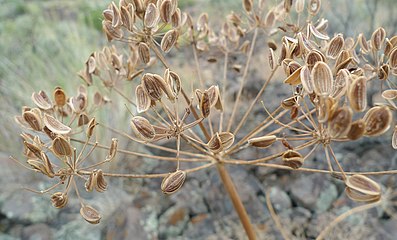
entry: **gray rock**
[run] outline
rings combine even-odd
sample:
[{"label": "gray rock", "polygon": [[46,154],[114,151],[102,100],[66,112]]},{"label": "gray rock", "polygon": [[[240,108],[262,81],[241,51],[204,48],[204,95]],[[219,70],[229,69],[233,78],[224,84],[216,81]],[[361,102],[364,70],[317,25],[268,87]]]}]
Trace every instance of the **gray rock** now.
[{"label": "gray rock", "polygon": [[335,185],[328,181],[329,185],[324,185],[324,189],[320,194],[318,199],[316,202],[315,210],[317,213],[321,213],[327,211],[331,206],[333,202],[337,199],[338,195],[337,189]]},{"label": "gray rock", "polygon": [[33,240],[52,240],[53,238],[53,233],[51,229],[48,225],[44,224],[33,224],[35,225],[31,225],[24,228],[22,232],[22,239]]},{"label": "gray rock", "polygon": [[189,219],[189,215],[188,210],[187,208],[182,206],[177,205],[168,209],[164,214],[160,216],[159,225],[159,237],[161,238],[165,238],[176,237],[182,234],[183,230],[184,230]]},{"label": "gray rock", "polygon": [[17,240],[20,238],[16,238],[9,235],[0,233],[0,239],[5,240]]},{"label": "gray rock", "polygon": [[272,187],[270,191],[270,197],[272,204],[274,208],[277,213],[290,209],[292,205],[291,200],[286,192],[277,187]]}]

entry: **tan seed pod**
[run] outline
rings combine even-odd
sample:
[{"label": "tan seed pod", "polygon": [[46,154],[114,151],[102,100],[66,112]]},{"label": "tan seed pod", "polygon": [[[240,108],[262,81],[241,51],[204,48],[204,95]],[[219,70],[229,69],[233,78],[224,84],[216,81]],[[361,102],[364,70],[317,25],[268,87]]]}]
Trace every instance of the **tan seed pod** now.
[{"label": "tan seed pod", "polygon": [[186,179],[186,172],[181,170],[177,170],[176,172],[171,173],[163,179],[162,183],[161,184],[161,189],[164,194],[168,194],[166,195],[172,194],[179,190],[183,185]]},{"label": "tan seed pod", "polygon": [[361,48],[361,50],[365,55],[370,50],[366,39],[364,35],[361,32],[358,37],[358,42]]},{"label": "tan seed pod", "polygon": [[182,14],[180,9],[178,7],[172,16],[171,19],[172,26],[175,28],[179,28],[179,27],[184,25],[185,23],[190,22],[187,24],[191,24],[190,20],[191,20],[190,14],[189,17],[184,13]]},{"label": "tan seed pod", "polygon": [[331,137],[335,138],[339,138],[344,136],[349,132],[352,123],[353,111],[347,106],[339,108],[335,111],[330,119],[329,124],[329,128]]},{"label": "tan seed pod", "polygon": [[309,14],[313,16],[317,15],[320,10],[321,6],[321,0],[310,0],[308,6],[309,6],[308,8]]},{"label": "tan seed pod", "polygon": [[297,13],[299,13],[303,12],[305,3],[305,0],[296,0],[295,5],[295,9]]},{"label": "tan seed pod", "polygon": [[340,53],[344,47],[344,39],[342,34],[337,34],[334,38],[333,37],[329,43],[326,53],[326,55],[328,58],[335,59]]},{"label": "tan seed pod", "polygon": [[323,56],[321,52],[320,52],[315,49],[314,49],[307,54],[306,59],[306,64],[310,70],[311,69],[312,69],[316,63],[320,61],[324,61],[325,57],[326,56]]},{"label": "tan seed pod", "polygon": [[210,112],[211,104],[209,95],[207,91],[204,91],[201,95],[200,101],[199,103],[199,107],[201,114],[203,118],[207,118],[209,116]]},{"label": "tan seed pod", "polygon": [[397,124],[394,128],[394,129],[392,137],[392,147],[395,149],[397,149]]},{"label": "tan seed pod", "polygon": [[382,97],[387,100],[393,100],[397,98],[397,89],[389,89],[382,92]]},{"label": "tan seed pod", "polygon": [[134,116],[136,117],[133,117],[131,122],[131,126],[134,131],[138,136],[140,138],[145,141],[150,141],[154,139],[155,135],[155,131],[153,127],[147,119],[143,117],[139,116]]},{"label": "tan seed pod", "polygon": [[48,173],[42,161],[35,159],[29,159],[27,160],[27,164],[29,164],[34,170],[43,174],[47,176],[48,176]]},{"label": "tan seed pod", "polygon": [[270,10],[267,14],[265,18],[265,26],[271,28],[269,27],[273,27],[276,21],[276,15],[274,11],[272,10]]},{"label": "tan seed pod", "polygon": [[138,46],[138,51],[139,57],[142,62],[146,64],[149,63],[150,59],[150,51],[149,47],[146,43],[142,42],[140,42]]},{"label": "tan seed pod", "polygon": [[162,39],[161,44],[161,49],[165,52],[169,52],[173,46],[174,46],[178,39],[179,34],[177,30],[175,29],[171,29],[166,33]]},{"label": "tan seed pod", "polygon": [[212,85],[207,91],[209,98],[210,102],[210,106],[211,108],[214,107],[219,110],[223,110],[221,109],[220,109],[216,106],[221,106],[221,101],[219,87],[214,85]]},{"label": "tan seed pod", "polygon": [[283,164],[294,169],[298,169],[299,168],[303,165],[304,161],[303,157],[302,156],[299,152],[292,150],[287,150],[282,156],[282,158]]},{"label": "tan seed pod", "polygon": [[45,132],[47,136],[51,138],[53,141],[57,136],[58,135],[54,133],[45,126],[43,128],[43,132]]},{"label": "tan seed pod", "polygon": [[281,101],[281,105],[284,109],[288,109],[289,110],[293,108],[297,103],[296,101],[296,97],[294,96],[281,100],[283,101]]},{"label": "tan seed pod", "polygon": [[213,135],[207,144],[208,148],[212,151],[211,152],[215,153],[215,154],[220,152],[224,150],[223,143],[222,145],[222,140],[220,138],[219,133],[215,133],[215,135]]},{"label": "tan seed pod", "polygon": [[119,8],[118,8],[114,2],[112,2],[111,5],[111,9],[113,14],[112,15],[112,27],[114,28],[118,28],[123,25],[122,21]]},{"label": "tan seed pod", "polygon": [[388,79],[390,68],[388,64],[384,64],[379,68],[378,73],[378,77],[380,80],[384,80]]},{"label": "tan seed pod", "polygon": [[164,74],[164,78],[166,82],[169,86],[175,97],[177,97],[179,94],[181,90],[181,80],[178,74],[172,71],[170,71],[167,68]]},{"label": "tan seed pod", "polygon": [[107,187],[107,184],[104,178],[103,173],[101,169],[97,170],[98,169],[94,169],[91,173],[89,178],[88,179],[85,184],[86,191],[90,192],[94,191],[92,190],[94,189],[99,192],[103,192],[106,191]]},{"label": "tan seed pod", "polygon": [[32,100],[36,105],[38,107],[41,109],[46,110],[48,110],[52,108],[52,105],[48,98],[43,91],[45,97],[41,94],[34,92],[31,97]]},{"label": "tan seed pod", "polygon": [[63,107],[66,103],[66,95],[63,89],[59,87],[56,87],[53,93],[53,95],[56,106],[61,107]]},{"label": "tan seed pod", "polygon": [[112,142],[110,147],[108,155],[106,156],[106,160],[109,161],[113,160],[116,155],[118,147],[118,139],[116,138],[112,138]]},{"label": "tan seed pod", "polygon": [[386,57],[389,57],[392,49],[397,46],[397,36],[394,36],[390,39],[386,38],[385,41],[386,41],[384,53]]},{"label": "tan seed pod", "polygon": [[337,103],[333,97],[324,95],[326,96],[319,96],[318,107],[318,113],[317,117],[319,122],[324,123],[328,121],[332,115],[334,110],[336,109]]},{"label": "tan seed pod", "polygon": [[54,176],[54,172],[53,167],[46,153],[42,152],[41,153],[41,160],[43,161],[43,165],[45,169],[46,175],[51,178],[55,177]]},{"label": "tan seed pod", "polygon": [[381,196],[381,188],[376,182],[369,178],[363,175],[357,174],[347,177],[346,182],[345,180],[346,188],[346,193],[348,197],[354,201],[365,202],[371,202],[379,200]]},{"label": "tan seed pod", "polygon": [[92,224],[97,224],[100,222],[101,218],[101,217],[98,211],[92,207],[87,205],[81,206],[80,213],[84,219],[88,222]]},{"label": "tan seed pod", "polygon": [[78,127],[80,127],[87,124],[89,122],[89,118],[86,113],[81,113],[80,115],[79,113],[78,122]]},{"label": "tan seed pod", "polygon": [[95,128],[97,124],[95,117],[91,119],[88,123],[87,130],[86,129],[86,134],[88,138],[92,138],[91,137],[93,134]]},{"label": "tan seed pod", "polygon": [[36,113],[30,110],[31,111],[25,111],[22,115],[23,119],[28,123],[33,130],[37,131],[41,131],[43,127],[43,124],[41,118],[39,117],[41,116]]},{"label": "tan seed pod", "polygon": [[70,107],[71,107],[73,112],[78,113],[84,112],[88,105],[88,101],[87,96],[85,93],[80,93],[75,97],[71,97],[69,100]]},{"label": "tan seed pod", "polygon": [[365,110],[367,106],[367,88],[366,83],[367,81],[365,77],[359,77],[354,80],[349,88],[348,95],[349,102],[352,109],[357,112],[361,112]]},{"label": "tan seed pod", "polygon": [[363,119],[360,119],[353,122],[352,123],[349,132],[347,133],[347,137],[351,140],[356,140],[360,138],[364,135],[366,127],[365,123]]},{"label": "tan seed pod", "polygon": [[72,147],[69,142],[64,138],[60,136],[58,136],[52,141],[52,145],[51,148],[55,155],[62,157],[68,157],[72,156],[73,152]]},{"label": "tan seed pod", "polygon": [[313,81],[311,77],[311,73],[308,67],[306,66],[307,65],[303,66],[300,72],[300,77],[302,85],[305,90],[308,94],[312,94],[314,91],[314,85]]},{"label": "tan seed pod", "polygon": [[274,52],[272,48],[269,48],[269,52],[268,56],[269,64],[271,70],[274,70],[276,66],[275,61],[275,57]]},{"label": "tan seed pod", "polygon": [[331,69],[329,67],[326,63],[322,62],[317,62],[313,68],[311,73],[311,77],[314,84],[314,92],[319,96],[330,95],[332,91],[333,87],[333,83],[334,83]]},{"label": "tan seed pod", "polygon": [[25,140],[24,143],[24,145],[28,151],[29,150],[32,154],[33,153],[34,156],[38,158],[41,158],[41,152],[42,152],[40,147],[36,146],[36,144],[34,144],[30,143]]},{"label": "tan seed pod", "polygon": [[57,192],[51,195],[51,199],[52,205],[56,208],[61,208],[65,207],[68,202],[68,195],[65,193],[61,192]]},{"label": "tan seed pod", "polygon": [[266,148],[272,145],[277,139],[275,135],[268,135],[266,136],[265,136],[254,138],[249,139],[248,142],[251,146],[259,148]]},{"label": "tan seed pod", "polygon": [[300,75],[302,67],[300,67],[297,69],[284,80],[284,83],[294,86],[295,86],[301,83],[301,80]]},{"label": "tan seed pod", "polygon": [[153,101],[158,101],[161,99],[162,95],[162,88],[161,84],[157,81],[157,79],[153,77],[153,74],[146,73],[148,74],[143,75],[141,82],[141,83],[144,88],[146,92]]},{"label": "tan seed pod", "polygon": [[244,10],[248,13],[251,12],[251,11],[253,7],[253,1],[251,0],[243,0],[242,2]]},{"label": "tan seed pod", "polygon": [[147,111],[150,108],[151,104],[151,99],[147,93],[144,88],[140,83],[136,88],[135,91],[136,102],[137,108],[137,112],[140,113]]},{"label": "tan seed pod", "polygon": [[168,99],[172,102],[175,100],[175,96],[172,90],[170,85],[159,75],[155,74],[152,75],[156,83],[166,95]]},{"label": "tan seed pod", "polygon": [[386,35],[385,29],[381,27],[380,27],[374,31],[371,37],[371,47],[377,51],[379,51],[381,48],[385,39]]},{"label": "tan seed pod", "polygon": [[[391,51],[389,58],[389,65],[391,69],[397,69],[397,47],[394,47]],[[394,75],[396,75],[395,73]]]},{"label": "tan seed pod", "polygon": [[72,129],[59,121],[59,120],[50,115],[45,113],[43,118],[44,124],[47,128],[51,130],[51,132],[55,133],[56,134],[62,134],[62,135],[70,133],[70,132]]},{"label": "tan seed pod", "polygon": [[144,17],[144,26],[147,28],[153,28],[156,26],[157,26],[160,16],[159,10],[157,8],[155,4],[151,3],[146,7],[146,9]]},{"label": "tan seed pod", "polygon": [[390,127],[392,120],[392,113],[388,106],[378,106],[374,107],[373,107],[367,111],[363,118],[365,122],[366,126],[365,133],[366,136],[377,136],[382,134],[386,132]]},{"label": "tan seed pod", "polygon": [[219,138],[222,144],[224,150],[229,149],[227,148],[231,147],[234,142],[235,138],[233,133],[227,132],[220,132],[219,134]]},{"label": "tan seed pod", "polygon": [[311,24],[310,25],[309,23],[308,28],[311,34],[317,38],[317,39],[324,40],[328,40],[330,39],[328,35],[324,34],[317,30],[317,28]]},{"label": "tan seed pod", "polygon": [[[123,36],[123,32],[121,28],[115,28],[112,26],[112,22],[103,20],[102,22],[103,30],[105,33],[109,42],[113,40],[114,39],[121,39]],[[88,81],[92,84],[92,80]],[[88,67],[87,69],[86,68],[88,74]]]},{"label": "tan seed pod", "polygon": [[162,2],[159,9],[160,9],[160,16],[163,22],[167,23],[171,22],[172,16],[174,13],[176,9],[173,5],[171,1],[172,0],[166,0]]},{"label": "tan seed pod", "polygon": [[346,69],[340,69],[337,74],[333,85],[333,89],[331,95],[333,97],[336,99],[337,99],[343,96],[346,92],[348,88],[348,85],[350,81],[350,74],[348,70]]},{"label": "tan seed pod", "polygon": [[309,52],[313,50],[314,48],[313,44],[310,41],[307,37],[306,35],[301,32],[299,32],[297,33],[298,45],[301,49],[300,51],[303,52]]}]

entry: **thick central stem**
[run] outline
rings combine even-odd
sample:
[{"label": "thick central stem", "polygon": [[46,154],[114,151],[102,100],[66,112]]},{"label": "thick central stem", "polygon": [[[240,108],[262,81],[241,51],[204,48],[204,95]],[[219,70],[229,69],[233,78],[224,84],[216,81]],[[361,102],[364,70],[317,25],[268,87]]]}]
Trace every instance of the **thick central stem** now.
[{"label": "thick central stem", "polygon": [[255,233],[249,217],[246,211],[245,207],[244,207],[233,182],[223,163],[218,162],[216,165],[223,184],[228,193],[230,198],[242,224],[249,239],[252,240],[256,239],[256,235]]}]

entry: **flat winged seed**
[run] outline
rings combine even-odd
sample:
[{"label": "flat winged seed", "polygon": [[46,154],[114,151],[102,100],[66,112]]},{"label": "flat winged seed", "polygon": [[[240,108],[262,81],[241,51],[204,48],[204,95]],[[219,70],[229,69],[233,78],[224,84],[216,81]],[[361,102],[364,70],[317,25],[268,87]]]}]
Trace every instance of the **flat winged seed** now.
[{"label": "flat winged seed", "polygon": [[308,10],[309,14],[313,16],[317,15],[320,10],[321,6],[321,0],[310,0],[308,6],[309,4]]},{"label": "flat winged seed", "polygon": [[343,34],[337,34],[334,38],[333,37],[329,43],[326,53],[326,55],[328,58],[335,59],[339,54],[343,48],[344,46],[344,39],[342,35]]},{"label": "flat winged seed", "polygon": [[114,2],[112,2],[111,5],[111,9],[113,14],[111,15],[113,15],[112,22],[112,27],[114,28],[118,28],[122,25],[122,21],[119,8],[118,8]]},{"label": "flat winged seed", "polygon": [[317,38],[321,40],[329,40],[329,36],[320,32],[321,31],[318,31],[316,27],[311,24],[308,25],[308,26],[310,30],[310,33]]},{"label": "flat winged seed", "polygon": [[268,58],[269,62],[269,65],[271,70],[274,70],[276,65],[275,63],[275,59],[274,50],[271,48],[269,48]]},{"label": "flat winged seed", "polygon": [[43,165],[45,169],[46,175],[51,178],[55,177],[54,176],[54,172],[53,167],[46,153],[42,152],[41,153],[41,160],[43,161]]},{"label": "flat winged seed", "polygon": [[300,67],[297,69],[284,80],[284,83],[294,86],[295,86],[301,83],[301,79],[300,76],[302,67]]},{"label": "flat winged seed", "polygon": [[44,125],[54,133],[57,134],[69,134],[72,129],[59,121],[59,120],[54,117],[50,115],[45,113],[43,118],[44,124]]},{"label": "flat winged seed", "polygon": [[81,113],[80,115],[79,113],[78,122],[78,127],[80,127],[87,124],[89,122],[89,118],[86,113]]},{"label": "flat winged seed", "polygon": [[171,29],[166,33],[162,39],[161,44],[161,49],[165,52],[169,52],[173,46],[174,46],[178,39],[179,34],[177,30],[175,29]]},{"label": "flat winged seed", "polygon": [[346,69],[341,69],[337,74],[333,85],[333,89],[331,95],[333,97],[336,99],[340,98],[340,97],[344,96],[348,88],[348,85],[350,81],[349,71]]},{"label": "flat winged seed", "polygon": [[379,69],[378,73],[378,77],[380,80],[384,80],[388,79],[390,68],[388,64],[383,64]]},{"label": "flat winged seed", "polygon": [[325,95],[330,95],[332,91],[333,87],[333,83],[334,83],[331,69],[329,67],[326,63],[322,62],[317,62],[314,66],[311,73],[311,77],[314,84],[314,92],[318,95],[320,96]]},{"label": "flat winged seed", "polygon": [[111,161],[116,155],[118,147],[118,139],[116,138],[112,138],[112,142],[109,150],[109,154],[106,157],[106,161]]},{"label": "flat winged seed", "polygon": [[209,95],[207,91],[204,91],[201,96],[200,101],[199,109],[200,109],[201,114],[203,118],[207,118],[209,116],[210,112],[211,104]]},{"label": "flat winged seed", "polygon": [[395,149],[397,149],[397,124],[394,128],[394,129],[392,137],[392,147]]},{"label": "flat winged seed", "polygon": [[385,39],[386,35],[385,29],[381,27],[380,27],[374,31],[371,37],[371,47],[376,50],[379,51],[381,48]]},{"label": "flat winged seed", "polygon": [[32,111],[25,111],[22,115],[23,119],[30,125],[33,130],[37,131],[41,131],[43,127],[43,124],[39,115],[36,113]]},{"label": "flat winged seed", "polygon": [[295,9],[297,13],[300,13],[304,10],[305,0],[296,0],[295,5]]},{"label": "flat winged seed", "polygon": [[222,140],[220,138],[219,133],[215,133],[217,134],[213,135],[207,144],[208,148],[212,151],[211,152],[215,153],[215,154],[220,152],[224,150],[223,143],[222,145]]},{"label": "flat winged seed", "polygon": [[183,185],[186,179],[186,172],[181,170],[177,170],[176,172],[171,173],[163,179],[162,183],[161,184],[161,189],[164,194],[168,194],[166,195],[172,194],[179,190]]},{"label": "flat winged seed", "polygon": [[210,101],[210,107],[214,107],[219,102],[217,101],[221,101],[220,96],[219,87],[214,85],[212,85],[207,91]]},{"label": "flat winged seed", "polygon": [[142,62],[146,64],[149,63],[150,59],[150,51],[149,47],[146,43],[142,42],[140,42],[138,46],[138,51],[139,57]]},{"label": "flat winged seed", "polygon": [[47,175],[47,172],[45,167],[43,163],[42,162],[42,161],[35,159],[28,159],[27,162],[34,170],[40,172],[45,175]]},{"label": "flat winged seed", "polygon": [[148,74],[143,75],[141,83],[144,88],[146,92],[153,101],[157,101],[161,99],[162,95],[162,87],[159,83],[153,76],[153,74],[152,74],[146,73]]},{"label": "flat winged seed", "polygon": [[311,73],[308,67],[306,66],[307,65],[303,66],[300,72],[300,77],[302,85],[306,92],[309,94],[313,93],[314,89],[314,85],[313,81],[311,77]]},{"label": "flat winged seed", "polygon": [[[172,16],[174,13],[176,9],[174,8],[172,3],[171,0],[166,0],[162,2],[160,6],[160,16],[163,22],[168,23],[170,23],[172,19]],[[173,11],[174,9],[174,12]]]},{"label": "flat winged seed", "polygon": [[363,175],[357,174],[350,176],[346,179],[345,183],[346,187],[346,192],[348,197],[355,201],[366,202],[370,202],[379,200],[381,196],[381,188],[376,182],[369,178]]},{"label": "flat winged seed", "polygon": [[155,131],[153,127],[147,119],[143,117],[139,116],[134,116],[131,122],[131,126],[134,131],[142,140],[146,141],[150,141],[154,139],[155,135]]},{"label": "flat winged seed", "polygon": [[51,101],[50,103],[47,97],[47,99],[42,96],[41,94],[34,92],[31,97],[32,100],[36,105],[38,107],[41,109],[46,110],[48,110],[52,108],[52,106]]},{"label": "flat winged seed", "polygon": [[154,74],[152,75],[155,81],[156,81],[156,86],[157,84],[166,95],[168,99],[172,102],[175,100],[175,96],[173,91],[172,90],[170,86],[160,75]]},{"label": "flat winged seed", "polygon": [[142,85],[141,84],[137,86],[135,90],[135,94],[136,100],[138,114],[146,111],[150,108],[151,104],[151,99],[147,93]]},{"label": "flat winged seed", "polygon": [[342,137],[346,135],[349,131],[351,127],[352,122],[353,112],[348,106],[346,106],[338,109],[334,112],[331,118],[329,123],[330,129],[330,133],[331,137],[336,138]]},{"label": "flat winged seed", "polygon": [[24,141],[24,145],[26,148],[27,149],[32,153],[33,153],[34,156],[38,158],[41,158],[41,148],[40,148],[34,144],[30,143],[26,141]]},{"label": "flat winged seed", "polygon": [[382,92],[382,97],[387,100],[393,100],[397,98],[397,89],[389,89]]},{"label": "flat winged seed", "polygon": [[154,28],[158,23],[160,16],[159,10],[157,8],[155,4],[151,3],[147,6],[144,17],[144,24],[146,28]]},{"label": "flat winged seed", "polygon": [[106,191],[107,187],[107,183],[104,177],[103,173],[101,169],[99,169],[98,171],[97,169],[96,185],[95,187],[96,191],[101,192],[102,192]]},{"label": "flat winged seed", "polygon": [[55,155],[63,157],[68,156],[68,157],[72,156],[73,150],[72,152],[72,147],[68,141],[64,138],[60,136],[58,136],[52,141],[52,145],[51,147]]},{"label": "flat winged seed", "polygon": [[366,127],[365,123],[363,119],[360,119],[353,122],[352,123],[349,132],[347,133],[347,137],[351,140],[356,140],[360,138],[364,135]]},{"label": "flat winged seed", "polygon": [[219,134],[219,138],[221,142],[223,147],[225,150],[229,148],[234,142],[235,138],[233,133],[227,132],[220,132]]},{"label": "flat winged seed", "polygon": [[95,128],[97,124],[96,119],[94,118],[92,118],[89,122],[87,127],[86,134],[88,138],[92,138],[91,137],[93,134]]},{"label": "flat winged seed", "polygon": [[251,146],[259,148],[266,148],[270,146],[275,142],[276,142],[277,138],[275,135],[268,135],[266,136],[265,136],[254,138],[249,139],[248,142]]},{"label": "flat winged seed", "polygon": [[68,195],[65,193],[61,192],[57,192],[51,195],[51,199],[52,205],[56,208],[61,208],[65,207],[68,202]]},{"label": "flat winged seed", "polygon": [[350,105],[353,110],[357,112],[361,112],[365,110],[367,106],[367,82],[366,78],[362,76],[363,77],[359,77],[354,80],[349,88],[348,97]]},{"label": "flat winged seed", "polygon": [[63,89],[59,87],[58,87],[54,89],[53,95],[56,106],[61,107],[63,107],[66,103],[66,95]]},{"label": "flat winged seed", "polygon": [[335,99],[330,96],[328,96],[324,95],[326,96],[321,96],[319,97],[318,106],[318,117],[317,117],[319,122],[323,123],[328,121],[332,115],[334,109],[336,105],[335,103]]},{"label": "flat winged seed", "polygon": [[390,127],[392,120],[392,113],[388,106],[377,106],[373,107],[367,111],[363,118],[366,124],[365,135],[368,136],[377,136],[382,134],[386,132]]},{"label": "flat winged seed", "polygon": [[298,169],[299,168],[303,165],[304,161],[303,157],[302,156],[299,152],[292,150],[287,150],[282,156],[282,160],[284,165],[288,166],[294,169]]},{"label": "flat winged seed", "polygon": [[361,50],[365,55],[370,50],[366,39],[364,35],[361,32],[358,37],[358,43],[360,44]]},{"label": "flat winged seed", "polygon": [[389,58],[389,65],[391,69],[396,69],[397,67],[397,47],[394,47],[391,51]]},{"label": "flat winged seed", "polygon": [[253,1],[251,0],[243,0],[242,2],[244,10],[249,13],[249,11],[250,13],[253,7]]},{"label": "flat winged seed", "polygon": [[313,50],[309,52],[306,57],[306,64],[311,70],[314,67],[315,63],[319,62],[320,61],[324,61],[325,57],[325,56],[322,55],[322,53],[316,50]]},{"label": "flat winged seed", "polygon": [[92,207],[87,205],[81,206],[80,213],[84,219],[88,222],[92,224],[97,224],[100,222],[101,218],[101,217],[98,211]]}]

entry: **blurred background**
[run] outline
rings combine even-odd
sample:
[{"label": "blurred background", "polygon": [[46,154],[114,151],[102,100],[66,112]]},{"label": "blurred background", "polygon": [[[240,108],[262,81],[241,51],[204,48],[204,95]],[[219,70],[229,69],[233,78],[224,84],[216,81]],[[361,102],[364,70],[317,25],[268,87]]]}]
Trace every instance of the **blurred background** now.
[{"label": "blurred background", "polygon": [[[20,159],[22,146],[19,135],[20,131],[13,119],[21,110],[21,106],[30,104],[31,92],[42,90],[52,91],[55,86],[60,86],[67,92],[74,92],[82,82],[77,75],[90,54],[108,44],[102,30],[102,12],[111,1],[104,0],[0,0],[0,125],[0,239],[205,239],[244,239],[244,233],[214,170],[208,170],[205,174],[193,176],[179,193],[170,197],[164,197],[158,187],[161,181],[127,180],[118,180],[112,183],[108,191],[95,197],[96,205],[104,211],[104,222],[96,226],[87,225],[78,213],[79,204],[72,201],[66,209],[58,210],[51,207],[48,195],[37,195],[21,190],[23,186],[39,189],[46,187],[40,177],[32,176],[25,170],[7,159],[10,154]],[[343,195],[343,184],[323,175],[294,173],[287,171],[230,167],[249,213],[264,239],[281,239],[266,207],[265,194],[268,189],[275,208],[286,228],[298,239],[311,239],[332,219],[355,205]],[[347,36],[356,36],[362,32],[369,39],[373,31],[380,26],[385,27],[388,37],[396,34],[397,12],[394,0],[333,0],[323,2],[322,17],[329,19],[329,34],[342,32]],[[328,236],[332,239],[397,239],[397,222],[392,215],[379,208],[350,217]],[[380,138],[349,143],[337,150],[345,165],[357,170],[367,167],[374,170],[396,169],[396,153],[390,148],[390,134]],[[211,26],[222,21],[230,11],[240,12],[241,1],[233,0],[214,1],[208,0],[181,0],[178,7],[196,17],[203,11],[209,12]],[[149,172],[160,165],[150,162],[144,166],[131,163],[122,166]],[[385,188],[394,187],[395,177],[379,177]],[[266,0],[268,6],[274,6],[280,1]],[[183,61],[176,53],[174,62]],[[312,160],[316,165],[316,155]],[[185,65],[184,70],[190,71]]]}]

